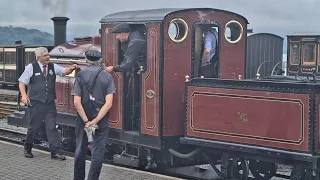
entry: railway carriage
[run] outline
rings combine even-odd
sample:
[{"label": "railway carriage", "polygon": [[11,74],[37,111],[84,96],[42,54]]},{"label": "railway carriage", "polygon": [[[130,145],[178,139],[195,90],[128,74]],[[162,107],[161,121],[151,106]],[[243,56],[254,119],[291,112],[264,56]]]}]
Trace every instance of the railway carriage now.
[{"label": "railway carriage", "polygon": [[[18,41],[17,44],[11,45],[4,45],[0,46],[0,84],[5,88],[9,86],[11,86],[10,90],[11,89],[16,89],[17,87],[17,80],[18,78],[21,74],[24,68],[21,70],[22,69],[17,69],[17,67],[21,68],[24,67],[25,63],[29,64],[30,62],[35,60],[34,51],[35,45],[21,44]],[[53,47],[54,46],[47,45],[37,45],[47,47],[50,51]]]},{"label": "railway carriage", "polygon": [[319,72],[320,61],[319,57],[320,51],[320,34],[302,33],[295,33],[287,36],[288,41],[287,45],[288,51],[289,51],[291,56],[288,56],[287,63],[288,61],[288,74],[291,75],[301,75],[303,76],[309,74],[318,74]]},{"label": "railway carriage", "polygon": [[[112,73],[116,87],[113,105],[110,111],[110,130],[107,157],[120,164],[149,169],[175,168],[192,165],[210,163],[216,174],[222,178],[247,179],[250,171],[256,179],[268,179],[276,175],[277,163],[294,165],[291,179],[304,179],[311,178],[312,170],[318,171],[319,131],[319,88],[318,79],[315,74],[293,74],[296,76],[284,76],[281,70],[281,60],[283,38],[270,34],[246,35],[251,31],[247,29],[248,19],[233,12],[216,9],[205,8],[175,9],[170,8],[120,12],[107,15],[101,19],[101,37],[83,38],[56,46],[50,53],[52,62],[58,63],[63,66],[68,66],[72,63],[78,63],[82,69],[86,66],[83,53],[89,49],[101,50],[106,67],[120,64],[125,57],[119,42],[111,31],[115,25],[126,21],[134,29],[145,35],[147,45],[145,65],[141,66],[138,74],[128,76],[121,72]],[[74,123],[76,114],[71,93],[76,72],[69,76],[57,79],[57,106],[58,112],[57,123],[62,132],[63,148],[70,150],[74,142]],[[199,76],[199,69],[201,57],[204,26],[214,28],[218,33],[217,58],[214,66],[215,78]],[[27,127],[26,116],[16,112],[8,119],[9,124]],[[296,55],[288,48],[288,59]],[[256,47],[254,43],[265,44],[262,50]],[[315,48],[319,46],[318,36],[314,39]],[[129,77],[133,78],[130,87],[127,83]],[[249,53],[259,49],[257,54]],[[264,67],[267,61],[271,64]],[[215,168],[220,164],[221,169]]]},{"label": "railway carriage", "polygon": [[283,61],[283,46],[284,38],[274,34],[266,33],[255,33],[251,34],[247,37],[246,56],[246,79],[264,78],[271,75],[282,74],[286,67],[282,67]]},{"label": "railway carriage", "polygon": [[[21,41],[17,41],[15,45],[1,45],[0,48],[0,84],[2,90],[0,94],[0,101],[15,102],[20,101],[18,89],[18,78],[22,73],[24,69],[26,63],[28,64],[33,61],[35,61],[34,48],[35,50],[36,45],[24,44],[23,45]],[[38,46],[43,46],[48,48],[49,51],[54,47],[51,45],[37,45]]]}]

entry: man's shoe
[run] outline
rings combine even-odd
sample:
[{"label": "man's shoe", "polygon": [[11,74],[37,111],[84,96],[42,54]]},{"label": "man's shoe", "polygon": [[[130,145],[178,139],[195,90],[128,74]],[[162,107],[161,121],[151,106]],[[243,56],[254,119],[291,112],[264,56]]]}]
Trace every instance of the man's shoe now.
[{"label": "man's shoe", "polygon": [[26,158],[33,158],[33,153],[32,155],[31,151],[24,150],[24,154]]},{"label": "man's shoe", "polygon": [[51,154],[51,158],[54,159],[60,160],[64,160],[67,158],[63,155],[57,154]]}]

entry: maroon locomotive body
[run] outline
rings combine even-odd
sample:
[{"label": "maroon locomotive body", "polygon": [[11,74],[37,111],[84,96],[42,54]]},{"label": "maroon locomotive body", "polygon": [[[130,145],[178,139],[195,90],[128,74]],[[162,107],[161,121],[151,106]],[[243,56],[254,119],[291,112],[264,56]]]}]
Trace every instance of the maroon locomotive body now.
[{"label": "maroon locomotive body", "polygon": [[[319,171],[318,163],[319,141],[319,81],[315,74],[288,76],[284,76],[281,66],[281,55],[283,38],[268,34],[246,35],[251,31],[247,29],[248,22],[246,18],[233,12],[207,8],[193,8],[189,9],[155,9],[136,11],[127,11],[110,14],[101,19],[101,37],[83,38],[55,47],[50,53],[52,61],[66,67],[75,61],[82,68],[86,67],[83,53],[89,49],[101,50],[105,66],[113,66],[123,63],[124,53],[119,42],[111,31],[114,26],[123,22],[128,22],[133,29],[145,35],[146,43],[146,65],[140,67],[139,74],[127,76],[122,72],[112,73],[116,88],[110,113],[110,130],[108,142],[108,155],[115,163],[144,168],[166,168],[209,163],[220,177],[228,178],[247,179],[250,171],[256,179],[262,178],[261,174],[265,175],[265,180],[275,176],[278,163],[294,165],[291,179],[295,179],[297,174],[301,173],[300,179],[307,178],[312,170]],[[57,109],[59,110],[57,122],[62,130],[62,140],[64,144],[74,144],[73,130],[76,113],[71,93],[76,72],[67,77],[57,77]],[[209,27],[217,32],[217,58],[211,71],[217,74],[215,78],[202,77],[199,73],[203,48],[204,26]],[[9,118],[10,124],[21,124],[21,117],[13,116]],[[138,89],[141,99],[127,93]],[[137,78],[141,81],[127,81],[131,77]],[[271,38],[264,41],[259,36]],[[66,136],[65,130],[72,131]],[[318,40],[315,46],[319,49]],[[221,170],[215,167],[220,164]],[[288,60],[291,56],[289,49]],[[264,42],[256,46],[260,41]],[[259,50],[255,54],[255,48]]]},{"label": "maroon locomotive body", "polygon": [[[218,40],[221,51],[219,51],[220,73],[220,78],[229,78],[234,79],[244,75],[244,64],[245,52],[242,47],[245,46],[245,40],[247,25],[247,20],[243,17],[234,13],[217,10],[213,11],[209,9],[193,9],[189,10],[179,9],[158,9],[142,11],[136,17],[134,12],[122,12],[106,16],[101,21],[102,24],[103,54],[106,60],[106,64],[113,65],[117,65],[119,57],[119,46],[114,34],[111,33],[111,29],[121,21],[126,21],[132,25],[139,25],[143,26],[147,43],[147,64],[144,72],[141,76],[141,93],[142,95],[140,112],[141,116],[140,126],[141,128],[140,135],[146,135],[160,138],[162,133],[163,137],[180,136],[184,134],[184,120],[185,109],[183,105],[184,101],[184,79],[186,74],[194,74],[191,76],[197,76],[200,57],[200,48],[202,41],[194,42],[195,38],[199,39],[201,35],[201,26],[207,24],[217,28],[219,35]],[[110,127],[114,129],[122,129],[125,120],[123,114],[127,113],[123,108],[124,99],[123,88],[123,73],[115,73],[113,75],[117,90],[111,112]],[[231,37],[237,47],[225,40],[223,32],[229,24],[233,31],[240,31],[235,33],[239,37]],[[198,52],[190,51],[195,43]],[[160,140],[157,147],[161,148]],[[172,30],[171,34],[167,33]],[[197,56],[193,55],[197,52]]]},{"label": "maroon locomotive body", "polygon": [[[308,134],[310,134],[309,127],[309,113],[310,103],[308,94],[301,94],[286,92],[257,91],[252,89],[231,89],[214,87],[188,86],[188,99],[187,136],[207,139],[228,141],[229,142],[242,143],[254,145],[308,152]],[[290,120],[290,125],[287,124]]]},{"label": "maroon locomotive body", "polygon": [[[181,137],[181,143],[205,148],[208,154],[217,153],[221,156],[226,158],[222,163],[228,164],[228,158],[246,159],[249,163],[241,168],[247,166],[255,178],[262,178],[261,173],[266,180],[276,175],[277,164],[288,164],[293,166],[291,172],[290,179],[313,179],[318,176],[319,168],[318,164],[319,160],[319,90],[320,86],[317,71],[303,71],[307,68],[316,69],[320,55],[316,56],[315,49],[319,48],[318,35],[301,35],[288,36],[288,64],[287,68],[289,76],[272,74],[263,78],[257,73],[255,79],[240,79],[236,80],[224,79],[194,78],[190,80],[186,78],[185,94],[186,98],[186,114],[185,137]],[[305,48],[298,48],[293,52],[292,47],[300,47],[300,43]],[[232,171],[237,167],[233,167],[225,171]],[[294,68],[299,70],[292,72]]]},{"label": "maroon locomotive body", "polygon": [[[58,64],[63,67],[69,67],[73,63],[77,63],[80,69],[84,68],[87,66],[84,53],[88,50],[96,50],[101,51],[101,36],[100,35],[96,36],[90,37],[75,38],[74,41],[62,44],[55,47],[49,54],[51,57],[50,61]],[[77,71],[75,71],[71,74],[66,76],[67,77],[62,77],[58,76],[56,82],[56,92],[57,96],[56,103],[57,110],[73,114],[75,114],[76,110],[73,103],[73,97],[71,96],[71,92],[73,87],[74,81]]]}]

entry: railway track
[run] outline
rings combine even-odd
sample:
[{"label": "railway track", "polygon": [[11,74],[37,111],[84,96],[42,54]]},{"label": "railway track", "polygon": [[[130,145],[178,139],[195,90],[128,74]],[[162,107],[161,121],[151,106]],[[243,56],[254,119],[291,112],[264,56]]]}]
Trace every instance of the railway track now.
[{"label": "railway track", "polygon": [[0,101],[9,102],[17,102],[18,100],[19,95],[19,91],[17,90],[16,90],[0,89]]},{"label": "railway track", "polygon": [[[0,89],[0,118],[5,118],[11,115],[14,111],[18,109],[18,103],[19,91],[15,90]],[[20,103],[21,106],[23,106],[23,103]]]},{"label": "railway track", "polygon": [[18,103],[16,102],[2,102],[4,101],[0,102],[0,118],[5,118],[9,116],[15,112],[17,109],[18,111]]}]

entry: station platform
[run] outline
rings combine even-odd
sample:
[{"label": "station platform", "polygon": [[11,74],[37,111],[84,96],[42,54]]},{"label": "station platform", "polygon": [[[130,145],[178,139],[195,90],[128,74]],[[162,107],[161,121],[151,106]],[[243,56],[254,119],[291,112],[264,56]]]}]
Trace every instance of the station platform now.
[{"label": "station platform", "polygon": [[[73,180],[73,175],[74,161],[73,157],[66,157],[67,159],[65,161],[53,160],[50,157],[50,153],[45,151],[34,149],[32,151],[34,158],[29,159],[24,157],[23,150],[23,146],[2,141],[0,141],[0,180]],[[100,180],[181,180],[181,179],[137,170],[105,164],[103,164],[100,177]],[[87,176],[90,165],[90,161],[86,161],[86,174]]]}]

